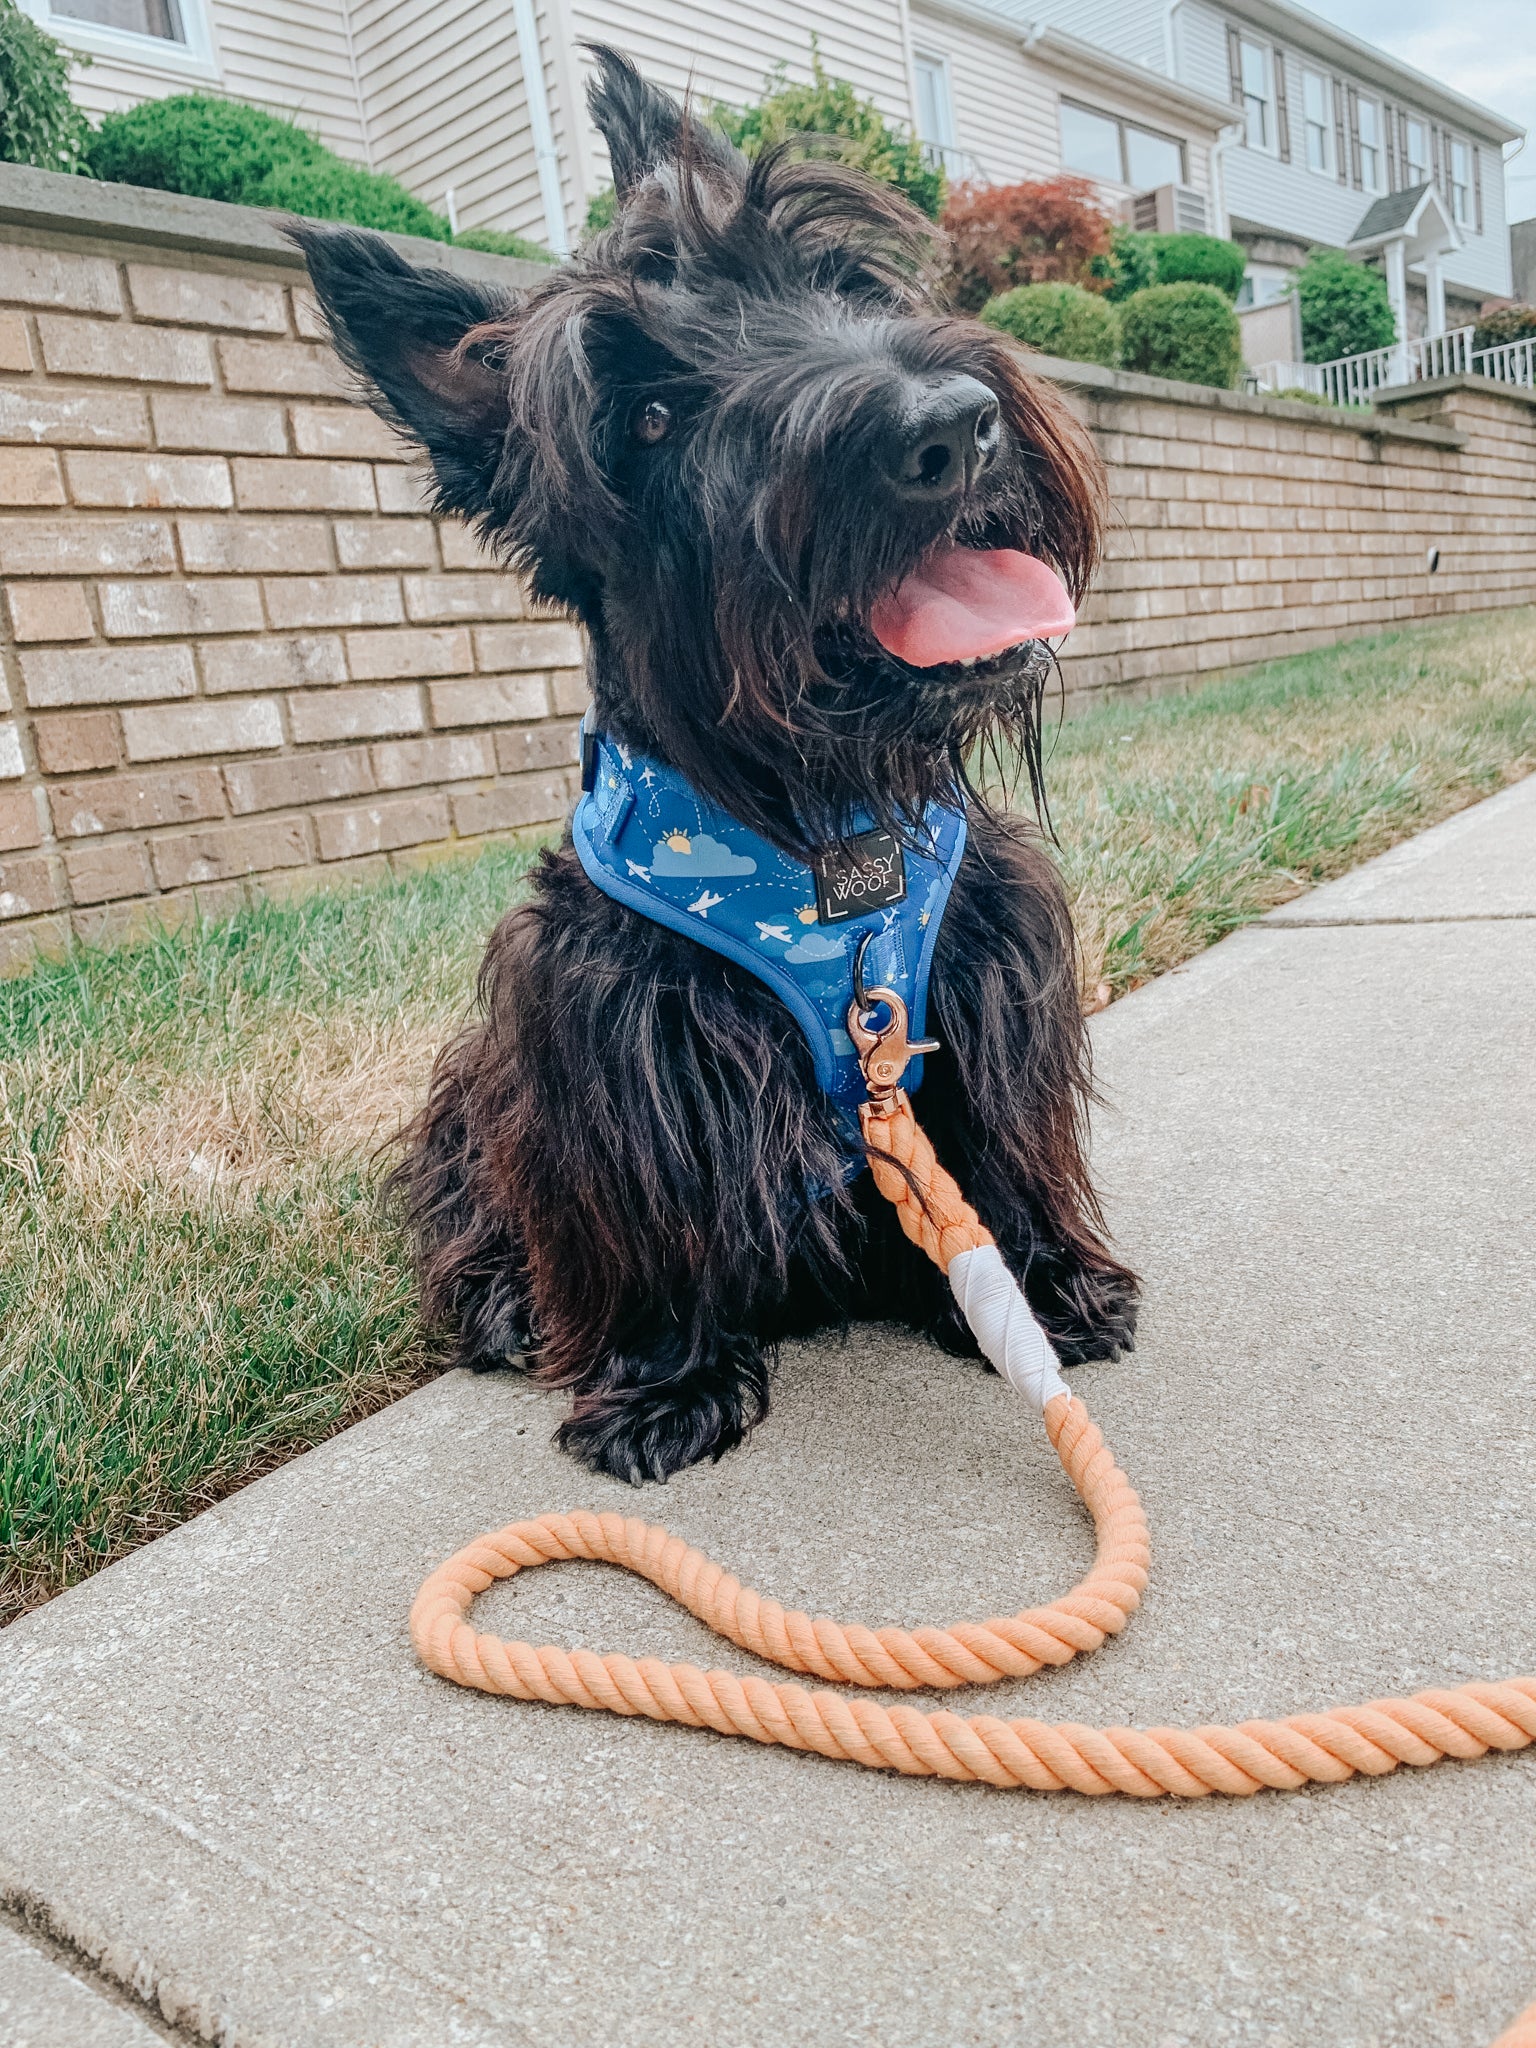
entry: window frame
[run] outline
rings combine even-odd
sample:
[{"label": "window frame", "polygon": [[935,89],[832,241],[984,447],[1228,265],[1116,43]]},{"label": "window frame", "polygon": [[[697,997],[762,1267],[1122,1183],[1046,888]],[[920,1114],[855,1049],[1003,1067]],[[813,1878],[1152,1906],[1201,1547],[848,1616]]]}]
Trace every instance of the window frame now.
[{"label": "window frame", "polygon": [[[1239,29],[1237,33],[1239,80],[1242,90],[1242,109],[1244,120],[1244,146],[1272,157],[1279,156],[1278,120],[1276,111],[1275,70],[1271,46],[1254,39]],[[1264,90],[1262,95],[1250,92],[1245,73],[1245,60],[1250,51],[1257,57],[1262,68]],[[1255,106],[1261,111],[1264,140],[1254,142],[1250,117]]]},{"label": "window frame", "polygon": [[1150,126],[1145,123],[1060,93],[1057,100],[1058,124],[1058,147],[1062,170],[1076,176],[1101,178],[1098,172],[1077,170],[1067,162],[1061,127],[1061,111],[1067,108],[1113,125],[1116,131],[1119,171],[1115,182],[1131,193],[1161,188],[1136,185],[1131,179],[1127,136],[1131,131],[1173,147],[1178,154],[1179,174],[1172,182],[1182,186],[1188,185],[1188,146],[1185,138]]},{"label": "window frame", "polygon": [[[936,78],[939,89],[935,104],[943,114],[948,132],[942,135],[926,135],[922,131],[920,122],[916,124],[918,141],[926,147],[941,151],[954,151],[957,146],[951,71],[948,54],[930,47],[913,46],[912,61],[915,85],[920,68]],[[914,113],[919,111],[914,94]]]},{"label": "window frame", "polygon": [[[1458,227],[1473,229],[1475,220],[1473,197],[1473,146],[1453,132],[1446,131],[1446,198],[1451,217]],[[1457,152],[1462,154],[1465,175],[1459,183],[1456,174]],[[1462,198],[1458,204],[1458,192]]]},{"label": "window frame", "polygon": [[[1302,86],[1302,125],[1305,168],[1312,174],[1333,179],[1337,173],[1334,159],[1336,122],[1332,103],[1333,97],[1332,82],[1328,74],[1304,64],[1301,68]],[[1313,121],[1308,102],[1308,86],[1314,80],[1321,89],[1322,118],[1320,124]],[[1314,128],[1320,128],[1323,143],[1321,164],[1313,164],[1311,156],[1311,141]]]},{"label": "window frame", "polygon": [[[1404,190],[1433,182],[1432,153],[1429,121],[1404,111],[1402,122],[1399,153],[1400,174]],[[1422,160],[1413,156],[1409,137],[1416,128],[1421,138]]]},{"label": "window frame", "polygon": [[219,82],[222,77],[213,32],[209,0],[176,0],[185,38],[181,42],[106,26],[58,12],[49,0],[19,0],[20,9],[60,43],[104,61],[165,73],[175,77]]},{"label": "window frame", "polygon": [[[1385,114],[1383,102],[1373,95],[1356,91],[1356,133],[1358,138],[1361,190],[1378,197],[1386,191],[1385,170]],[[1375,123],[1374,140],[1367,142],[1363,118],[1369,108]],[[1374,173],[1367,175],[1367,158],[1374,159]]]}]

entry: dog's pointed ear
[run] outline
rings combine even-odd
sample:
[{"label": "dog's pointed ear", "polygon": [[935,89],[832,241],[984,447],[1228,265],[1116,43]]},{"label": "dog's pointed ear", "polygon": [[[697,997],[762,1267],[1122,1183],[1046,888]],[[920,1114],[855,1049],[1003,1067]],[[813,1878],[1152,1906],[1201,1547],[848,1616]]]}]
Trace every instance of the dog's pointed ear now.
[{"label": "dog's pointed ear", "polygon": [[377,234],[294,221],[287,232],[302,251],[334,344],[344,363],[361,379],[374,410],[428,452],[444,503],[465,512],[479,511],[500,458],[508,425],[508,378],[491,348],[464,343],[474,330],[507,317],[517,308],[518,299],[442,269],[416,269]]},{"label": "dog's pointed ear", "polygon": [[681,105],[664,92],[645,81],[632,61],[608,45],[593,43],[585,45],[596,63],[596,74],[586,89],[590,116],[607,145],[615,188],[620,201],[626,200],[637,185],[662,162],[676,156],[683,119]]}]

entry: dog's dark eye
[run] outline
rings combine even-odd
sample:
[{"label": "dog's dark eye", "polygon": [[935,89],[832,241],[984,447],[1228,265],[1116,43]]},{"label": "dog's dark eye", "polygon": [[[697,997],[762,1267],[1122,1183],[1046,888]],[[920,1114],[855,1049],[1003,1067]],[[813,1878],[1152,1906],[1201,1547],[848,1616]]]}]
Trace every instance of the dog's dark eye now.
[{"label": "dog's dark eye", "polygon": [[672,409],[663,402],[653,399],[638,407],[632,417],[631,430],[633,438],[644,444],[653,445],[664,439],[671,430],[673,423]]}]

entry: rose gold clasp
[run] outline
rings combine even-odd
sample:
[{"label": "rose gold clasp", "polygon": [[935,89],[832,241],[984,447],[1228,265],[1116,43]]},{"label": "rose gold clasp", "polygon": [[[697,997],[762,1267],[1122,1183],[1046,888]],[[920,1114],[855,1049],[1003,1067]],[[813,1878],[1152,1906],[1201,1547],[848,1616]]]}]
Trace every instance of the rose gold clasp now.
[{"label": "rose gold clasp", "polygon": [[[876,1101],[892,1097],[899,1089],[907,1065],[914,1056],[940,1049],[937,1041],[908,1039],[909,1018],[904,1001],[895,991],[882,985],[866,986],[863,974],[865,953],[873,933],[863,935],[854,962],[854,997],[847,1014],[847,1030],[856,1050],[868,1093]],[[887,1014],[887,1022],[877,1026],[874,1021],[882,1008]]]}]

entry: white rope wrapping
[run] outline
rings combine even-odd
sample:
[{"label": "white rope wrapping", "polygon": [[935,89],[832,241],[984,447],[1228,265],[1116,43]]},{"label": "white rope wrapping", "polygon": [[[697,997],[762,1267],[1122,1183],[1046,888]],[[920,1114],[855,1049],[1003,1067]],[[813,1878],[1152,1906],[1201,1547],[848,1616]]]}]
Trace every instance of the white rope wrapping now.
[{"label": "white rope wrapping", "polygon": [[1070,1393],[1059,1372],[1054,1352],[996,1246],[991,1244],[956,1254],[946,1273],[957,1301],[984,1355],[1016,1390],[1025,1396],[1039,1413],[1056,1394]]}]

